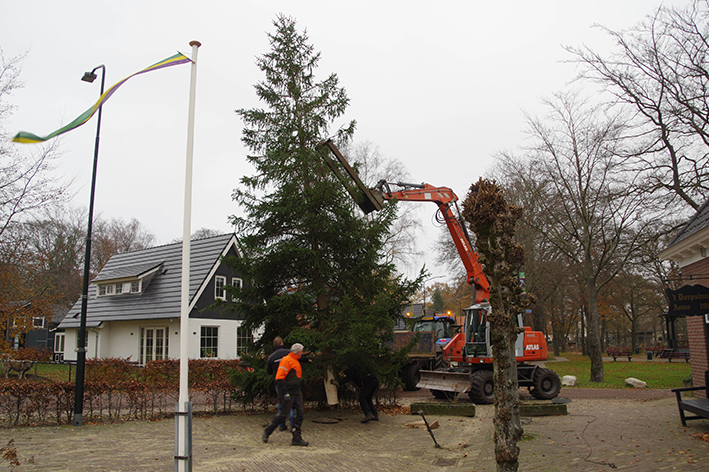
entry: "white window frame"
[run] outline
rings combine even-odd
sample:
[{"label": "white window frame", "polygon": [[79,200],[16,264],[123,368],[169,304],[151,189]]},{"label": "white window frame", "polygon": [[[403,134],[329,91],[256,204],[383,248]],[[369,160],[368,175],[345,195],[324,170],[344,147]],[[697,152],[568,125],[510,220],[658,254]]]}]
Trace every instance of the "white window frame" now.
[{"label": "white window frame", "polygon": [[[43,317],[33,317],[33,328],[36,329],[44,329],[45,327],[46,319]],[[39,320],[39,324],[37,323]]]},{"label": "white window frame", "polygon": [[227,276],[217,275],[215,277],[215,301],[217,299],[226,301],[226,294],[225,287],[227,283]]},{"label": "white window frame", "polygon": [[[140,328],[139,351],[139,364],[144,365],[153,360],[160,360],[167,359],[169,354],[169,327],[165,326],[146,326]],[[147,339],[152,340],[149,347]]]},{"label": "white window frame", "polygon": [[142,289],[142,279],[136,281],[101,284],[98,285],[98,297],[108,296],[119,295],[133,293],[141,293]]},{"label": "white window frame", "polygon": [[54,353],[62,353],[62,355],[65,351],[65,333],[63,332],[56,332],[54,336]]},{"label": "white window frame", "polygon": [[[239,325],[236,330],[236,354],[237,358],[241,358],[242,355],[248,352],[248,343],[253,342],[253,332]],[[246,335],[242,334],[246,331]],[[246,340],[246,342],[242,341]]]},{"label": "white window frame", "polygon": [[[238,277],[232,277],[232,286],[235,288],[243,288],[243,279]],[[238,301],[238,297],[232,296],[230,301]]]},{"label": "white window frame", "polygon": [[[219,326],[213,326],[205,325],[200,327],[200,358],[218,358],[219,348],[218,350],[219,340]],[[216,330],[216,331],[205,335],[205,330]],[[210,340],[209,346],[206,346],[205,340]],[[207,350],[210,351],[209,355],[205,355]]]}]

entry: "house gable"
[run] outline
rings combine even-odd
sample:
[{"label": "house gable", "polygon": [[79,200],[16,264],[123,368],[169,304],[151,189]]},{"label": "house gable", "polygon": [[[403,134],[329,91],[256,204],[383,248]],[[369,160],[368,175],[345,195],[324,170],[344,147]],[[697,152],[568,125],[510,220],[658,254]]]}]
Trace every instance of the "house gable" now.
[{"label": "house gable", "polygon": [[205,310],[215,303],[216,283],[216,277],[223,277],[227,285],[231,285],[233,279],[237,278],[243,280],[240,274],[220,261],[222,257],[236,257],[239,255],[235,244],[226,247],[218,264],[214,265],[197,294],[190,317],[195,318],[228,319],[243,319],[243,316],[239,316],[233,311],[226,307],[220,307],[215,309]]}]

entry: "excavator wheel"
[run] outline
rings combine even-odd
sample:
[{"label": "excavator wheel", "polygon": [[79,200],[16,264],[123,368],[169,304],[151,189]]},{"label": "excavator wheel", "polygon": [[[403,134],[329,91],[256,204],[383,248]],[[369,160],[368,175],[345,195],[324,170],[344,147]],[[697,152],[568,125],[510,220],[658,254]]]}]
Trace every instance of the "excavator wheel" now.
[{"label": "excavator wheel", "polygon": [[489,370],[478,370],[472,374],[471,385],[470,391],[467,393],[472,401],[477,404],[492,404],[494,399],[494,393],[493,372]]},{"label": "excavator wheel", "polygon": [[534,386],[529,388],[530,393],[535,399],[542,400],[548,400],[557,397],[561,388],[561,382],[556,372],[545,368],[538,368],[534,374],[533,381]]}]

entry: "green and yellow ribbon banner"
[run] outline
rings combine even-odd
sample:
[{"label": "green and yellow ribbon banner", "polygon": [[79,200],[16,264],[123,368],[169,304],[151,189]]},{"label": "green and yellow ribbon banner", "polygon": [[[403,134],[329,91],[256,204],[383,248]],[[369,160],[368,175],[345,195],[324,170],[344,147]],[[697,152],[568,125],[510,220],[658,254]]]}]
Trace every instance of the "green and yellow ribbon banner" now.
[{"label": "green and yellow ribbon banner", "polygon": [[156,70],[181,64],[190,63],[191,59],[180,53],[176,54],[146,68],[127,77],[112,86],[102,94],[98,101],[91,107],[70,123],[46,136],[42,137],[26,132],[20,132],[13,138],[12,142],[25,143],[37,143],[46,141],[76,128],[86,123],[113,94],[119,87],[129,79],[138,75]]}]

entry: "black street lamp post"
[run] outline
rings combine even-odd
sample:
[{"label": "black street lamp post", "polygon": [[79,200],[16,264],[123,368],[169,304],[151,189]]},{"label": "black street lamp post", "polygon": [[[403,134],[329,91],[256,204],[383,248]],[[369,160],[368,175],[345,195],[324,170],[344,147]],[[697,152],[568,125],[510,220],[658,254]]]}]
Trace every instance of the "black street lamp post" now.
[{"label": "black street lamp post", "polygon": [[[98,112],[92,176],[89,205],[88,224],[86,240],[84,268],[81,302],[80,326],[78,340],[76,377],[75,382],[75,398],[73,426],[82,426],[86,347],[86,326],[91,254],[91,242],[95,188],[98,159],[100,136],[102,105],[100,103]],[[104,95],[105,75],[105,65],[96,66],[91,72],[86,72],[81,80],[91,83],[96,79],[96,71],[101,68],[102,74],[101,81],[100,96]]]},{"label": "black street lamp post", "polygon": [[424,280],[423,285],[423,299],[422,316],[426,316],[426,282],[436,279],[444,277],[445,276],[434,276]]}]

